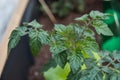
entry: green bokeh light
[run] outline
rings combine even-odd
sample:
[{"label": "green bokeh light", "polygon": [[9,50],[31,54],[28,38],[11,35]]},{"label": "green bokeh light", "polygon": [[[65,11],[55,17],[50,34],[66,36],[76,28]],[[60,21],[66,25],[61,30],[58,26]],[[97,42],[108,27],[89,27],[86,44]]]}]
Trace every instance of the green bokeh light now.
[{"label": "green bokeh light", "polygon": [[[115,30],[117,31],[112,33],[118,33],[118,31],[120,31],[120,30],[117,30],[118,29],[120,29],[120,28],[117,27],[120,27],[120,25],[117,25],[117,23],[120,23],[119,20],[120,22],[120,13],[117,11],[112,9],[108,9],[104,12],[106,13],[113,14],[109,17],[110,18],[104,21],[104,22],[108,24],[112,31],[114,31],[113,29],[116,28],[118,28]],[[115,36],[110,38],[102,44],[102,48],[103,50],[107,50],[113,52],[115,50],[120,50],[120,34],[119,36]],[[118,18],[115,18],[116,17]]]},{"label": "green bokeh light", "polygon": [[113,15],[115,11],[111,9],[109,9],[104,12],[107,13],[111,14],[111,16],[109,16],[109,19],[105,20],[105,24],[106,23],[110,25],[114,23],[114,16]]},{"label": "green bokeh light", "polygon": [[118,37],[113,37],[108,40],[102,45],[102,49],[105,50],[107,50],[113,52],[115,50],[120,50],[120,36]]}]

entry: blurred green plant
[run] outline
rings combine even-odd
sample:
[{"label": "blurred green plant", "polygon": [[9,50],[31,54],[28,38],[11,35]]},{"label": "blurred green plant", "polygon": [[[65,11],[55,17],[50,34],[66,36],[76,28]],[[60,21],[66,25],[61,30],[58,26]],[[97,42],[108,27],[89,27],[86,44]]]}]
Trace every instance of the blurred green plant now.
[{"label": "blurred green plant", "polygon": [[[81,12],[85,9],[85,4],[84,0],[54,0],[49,3],[48,4],[53,14],[54,14],[59,17],[66,17],[68,15],[70,15],[68,14],[72,11]],[[40,9],[43,13],[44,11],[44,10],[41,6]]]},{"label": "blurred green plant", "polygon": [[[96,41],[96,39],[95,34],[109,36],[113,36],[113,34],[109,28],[108,28],[107,24],[102,20],[107,19],[108,19],[109,15],[110,14],[105,14],[101,12],[97,11],[92,11],[88,14],[86,14],[80,17],[75,19],[78,22],[76,23],[72,23],[66,26],[61,24],[55,24],[54,28],[52,32],[48,32],[42,29],[42,25],[40,24],[35,20],[29,23],[25,23],[23,27],[19,27],[15,29],[12,33],[10,37],[10,40],[8,46],[8,51],[9,51],[17,45],[19,41],[21,36],[28,35],[30,39],[30,45],[33,55],[37,55],[39,53],[40,49],[43,45],[49,45],[50,47],[50,51],[52,56],[52,60],[48,61],[50,62],[44,66],[45,68],[46,69],[42,71],[46,71],[52,67],[54,68],[58,66],[62,68],[65,69],[66,64],[68,64],[70,70],[67,71],[66,74],[66,79],[64,75],[64,79],[71,80],[111,80],[119,80],[119,65],[120,67],[119,59],[120,59],[119,55],[120,55],[117,51],[112,54],[107,53],[109,52],[104,52],[100,53],[100,49],[98,44]],[[46,74],[52,72],[50,69],[49,71],[44,74]],[[56,70],[60,70],[60,68],[55,70],[56,73]],[[106,64],[104,66],[104,63],[108,63]],[[65,71],[60,71],[63,72]]]},{"label": "blurred green plant", "polygon": [[52,12],[60,17],[65,17],[66,16],[73,10],[80,12],[82,12],[84,9],[85,8],[85,4],[83,0],[55,0],[57,1],[53,1],[51,5],[50,5]]}]

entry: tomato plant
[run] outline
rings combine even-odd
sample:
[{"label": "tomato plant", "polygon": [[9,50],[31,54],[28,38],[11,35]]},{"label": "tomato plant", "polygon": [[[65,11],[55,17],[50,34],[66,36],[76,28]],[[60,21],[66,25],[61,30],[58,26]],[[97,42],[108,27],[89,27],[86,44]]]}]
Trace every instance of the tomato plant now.
[{"label": "tomato plant", "polygon": [[50,46],[49,50],[50,50],[52,57],[52,59],[48,65],[45,67],[47,67],[46,71],[47,70],[51,67],[56,67],[58,64],[63,70],[67,63],[68,64],[70,68],[70,71],[67,72],[69,72],[66,79],[69,80],[114,80],[119,80],[120,78],[119,74],[120,74],[119,68],[120,68],[120,57],[119,51],[114,51],[113,54],[108,53],[110,52],[103,51],[101,52],[98,44],[96,40],[95,34],[109,36],[113,36],[113,34],[106,24],[103,20],[108,18],[111,15],[109,14],[105,14],[101,12],[97,11],[91,11],[91,12],[75,19],[78,22],[69,24],[70,25],[56,24],[54,25],[54,29],[50,32],[47,31],[41,28],[44,27],[35,20],[29,23],[25,23],[22,27],[17,27],[11,34],[8,46],[9,49],[7,50],[9,51],[17,45],[21,37],[21,36],[28,35],[29,37],[29,44],[32,52],[35,56],[39,53],[40,49],[43,45],[47,45]]}]

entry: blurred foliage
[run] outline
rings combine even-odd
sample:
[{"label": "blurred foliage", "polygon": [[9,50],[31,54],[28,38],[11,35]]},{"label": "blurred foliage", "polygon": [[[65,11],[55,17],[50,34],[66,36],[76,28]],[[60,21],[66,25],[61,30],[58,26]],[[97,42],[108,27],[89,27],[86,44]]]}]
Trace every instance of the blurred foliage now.
[{"label": "blurred foliage", "polygon": [[[55,14],[57,16],[62,17],[66,17],[68,15],[70,15],[68,14],[72,11],[81,12],[83,11],[85,7],[85,3],[84,0],[50,0],[49,2],[48,0],[48,5],[50,8],[53,14]],[[40,9],[43,13],[44,11],[44,10],[41,6]],[[51,1],[51,2],[50,3],[50,1]]]},{"label": "blurred foliage", "polygon": [[76,11],[81,12],[84,10],[85,6],[85,4],[83,0],[57,0],[51,3],[53,4],[50,5],[52,12],[60,17],[64,17],[68,15],[72,10]]}]

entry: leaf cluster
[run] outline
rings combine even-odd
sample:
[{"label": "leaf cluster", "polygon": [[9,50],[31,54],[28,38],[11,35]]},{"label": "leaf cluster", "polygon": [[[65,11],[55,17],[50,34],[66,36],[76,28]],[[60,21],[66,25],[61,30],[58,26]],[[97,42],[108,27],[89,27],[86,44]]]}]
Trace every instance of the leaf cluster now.
[{"label": "leaf cluster", "polygon": [[84,70],[83,68],[78,71],[78,72],[74,74],[75,73],[71,72],[70,73],[68,77],[68,80],[119,80],[120,78],[120,51],[115,51],[112,53],[105,51],[103,51],[99,53],[93,53],[98,56],[95,58],[85,58],[84,61],[83,66],[84,64]]},{"label": "leaf cluster", "polygon": [[29,23],[24,23],[24,25],[16,28],[17,29],[13,30],[9,39],[10,39],[8,45],[8,51],[10,52],[11,49],[15,47],[16,47],[16,46],[20,40],[22,36],[28,35],[29,37],[29,44],[32,52],[35,57],[38,53],[39,53],[40,49],[43,44],[47,44],[49,41],[48,37],[49,35],[46,30],[45,32],[42,28],[42,25],[40,24],[35,20]]},{"label": "leaf cluster", "polygon": [[[105,78],[111,76],[110,72],[108,71],[113,71],[117,77],[118,77],[119,70],[118,72],[119,64],[115,64],[113,65],[112,63],[115,63],[116,60],[119,61],[119,58],[117,53],[116,51],[114,55],[107,54],[99,54],[99,47],[97,41],[96,43],[95,33],[99,34],[100,35],[111,36],[113,35],[111,31],[103,20],[108,18],[109,14],[103,14],[102,12],[96,11],[92,11],[88,14],[86,14],[80,17],[75,19],[76,21],[77,19],[78,23],[73,23],[66,26],[61,24],[55,24],[52,32],[48,32],[42,29],[42,25],[41,25],[36,21],[35,20],[29,23],[24,24],[24,27],[19,27],[14,30],[11,35],[8,47],[9,47],[9,51],[17,45],[19,41],[21,36],[28,35],[30,39],[29,41],[32,53],[34,54],[32,55],[37,55],[39,52],[41,47],[45,44],[50,46],[50,50],[53,60],[56,65],[52,65],[55,67],[57,65],[58,65],[62,68],[64,68],[67,63],[70,65],[71,72],[69,73],[68,80],[110,80]],[[104,66],[103,63],[105,63],[110,57],[111,61],[107,63],[110,64],[110,65]],[[104,55],[106,55],[108,56],[103,58]],[[114,66],[115,67],[111,67],[111,64]],[[113,80],[119,80],[118,78],[116,79]],[[95,31],[93,29],[94,27]],[[114,60],[115,58],[115,62]]]}]

